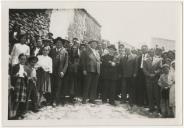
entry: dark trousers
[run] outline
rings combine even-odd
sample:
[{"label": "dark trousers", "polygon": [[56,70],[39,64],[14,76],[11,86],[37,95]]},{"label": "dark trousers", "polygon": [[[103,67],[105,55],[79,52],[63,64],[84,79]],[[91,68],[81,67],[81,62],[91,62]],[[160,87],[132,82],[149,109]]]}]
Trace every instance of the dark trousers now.
[{"label": "dark trousers", "polygon": [[148,98],[149,109],[151,110],[155,109],[154,108],[156,102],[156,104],[159,109],[160,103],[160,94],[159,96],[160,92],[160,88],[156,83],[154,80],[155,79],[146,78],[146,86],[147,90]]},{"label": "dark trousers", "polygon": [[83,100],[86,100],[88,98],[91,100],[95,100],[96,98],[97,88],[98,82],[99,74],[95,73],[90,73],[89,71],[86,76],[84,78],[84,84],[83,88],[84,86],[83,91]]},{"label": "dark trousers", "polygon": [[102,101],[107,101],[108,98],[110,100],[110,102],[114,102],[116,91],[116,80],[112,80],[107,79],[103,80],[103,84],[102,95]]},{"label": "dark trousers", "polygon": [[28,93],[27,92],[28,95],[26,101],[26,112],[29,108],[29,101],[28,103],[29,99],[31,99],[33,106],[33,110],[39,109],[38,108],[38,92],[36,84],[31,80],[29,80],[28,85],[28,89],[27,87]]},{"label": "dark trousers", "polygon": [[128,92],[129,96],[129,102],[130,106],[133,106],[133,104],[135,101],[135,91],[134,82],[134,78],[132,77],[128,77],[130,78],[124,78],[123,77],[122,82],[121,86],[122,84],[121,88],[122,100],[123,101],[125,102],[127,94]]},{"label": "dark trousers", "polygon": [[145,105],[148,99],[147,96],[146,85],[145,76],[142,69],[139,69],[135,82],[135,87],[136,91],[135,89],[136,100],[136,104],[141,106]]},{"label": "dark trousers", "polygon": [[61,82],[63,82],[62,78],[58,75],[57,74],[53,74],[52,79],[52,98],[53,102],[59,103],[62,96],[63,96],[62,91],[62,87],[63,83]]}]

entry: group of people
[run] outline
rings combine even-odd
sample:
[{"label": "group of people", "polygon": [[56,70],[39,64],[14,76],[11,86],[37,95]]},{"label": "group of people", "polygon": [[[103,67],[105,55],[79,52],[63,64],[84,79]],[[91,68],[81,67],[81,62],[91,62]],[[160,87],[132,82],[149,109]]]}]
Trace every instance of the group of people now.
[{"label": "group of people", "polygon": [[75,37],[71,42],[60,37],[54,39],[52,33],[49,33],[47,38],[43,39],[40,37],[31,44],[28,40],[26,34],[21,34],[18,36],[18,40],[10,49],[9,76],[9,119],[21,118],[26,111],[30,109],[35,112],[39,111],[39,108],[45,105],[51,105],[54,107],[61,104],[63,105],[69,103],[75,104],[76,99],[81,99],[82,104],[90,103],[95,104],[97,98],[102,100],[102,103],[108,103],[114,106],[117,106],[115,100],[119,100],[121,104],[128,103],[129,107],[131,111],[134,105],[148,107],[151,113],[155,111],[161,113],[165,117],[175,116],[175,79],[174,75],[175,67],[175,51],[164,51],[160,48],[156,48],[148,49],[148,45],[143,45],[139,50],[127,48],[122,44],[118,45],[118,49],[112,44],[108,45],[95,40],[81,42]]}]

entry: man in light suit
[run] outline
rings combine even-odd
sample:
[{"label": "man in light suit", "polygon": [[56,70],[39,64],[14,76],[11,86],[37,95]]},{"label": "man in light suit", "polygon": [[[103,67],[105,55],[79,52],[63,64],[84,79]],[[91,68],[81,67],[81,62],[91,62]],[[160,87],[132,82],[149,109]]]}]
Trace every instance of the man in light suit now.
[{"label": "man in light suit", "polygon": [[[56,43],[56,48],[55,48],[50,51],[50,57],[52,58],[53,62],[53,66],[52,83],[52,90],[53,102],[53,106],[57,106],[55,105],[58,104],[60,100],[60,97],[62,97],[64,101],[64,99],[62,90],[63,86],[63,78],[67,70],[68,66],[68,54],[67,50],[63,47],[63,39],[59,37],[58,38],[57,37],[55,41]],[[64,102],[63,100],[62,102]]]},{"label": "man in light suit", "polygon": [[135,94],[135,89],[134,84],[133,82],[136,75],[136,56],[132,54],[130,49],[128,48],[126,48],[125,52],[125,56],[123,56],[120,60],[120,70],[122,71],[120,71],[122,79],[121,90],[122,99],[122,103],[124,103],[126,100],[127,92],[129,95],[129,104],[132,109],[133,104],[135,100],[135,99],[134,95],[135,96],[134,92]]},{"label": "man in light suit", "polygon": [[89,46],[83,54],[83,56],[81,56],[81,62],[83,73],[84,77],[85,76],[84,80],[83,95],[83,101],[82,103],[86,104],[86,99],[89,98],[89,102],[95,104],[95,101],[94,101],[96,98],[97,88],[98,80],[100,72],[100,56],[97,50],[96,50],[98,42],[94,40],[93,40],[89,42]]}]

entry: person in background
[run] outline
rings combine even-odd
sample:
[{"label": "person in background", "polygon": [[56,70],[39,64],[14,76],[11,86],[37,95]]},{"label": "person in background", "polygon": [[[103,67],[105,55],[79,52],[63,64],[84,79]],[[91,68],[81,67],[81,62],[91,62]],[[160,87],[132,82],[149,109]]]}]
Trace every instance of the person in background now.
[{"label": "person in background", "polygon": [[47,101],[48,104],[51,104],[51,82],[52,66],[52,61],[51,57],[48,56],[48,55],[50,51],[50,47],[49,46],[45,46],[47,47],[44,47],[42,51],[42,55],[41,55],[36,56],[38,57],[38,61],[36,66],[37,70],[37,85],[39,93],[39,97],[38,101],[40,107],[41,106],[42,98],[45,97]]},{"label": "person in background", "polygon": [[10,46],[9,50],[9,54],[10,54],[13,48],[14,44],[19,43],[19,36],[21,35],[21,31],[20,28],[21,28],[19,24],[16,22],[15,23],[12,28],[10,32],[9,33],[9,43],[10,41],[9,45],[10,43],[9,47]]},{"label": "person in background", "polygon": [[89,102],[95,104],[96,95],[97,91],[98,80],[100,73],[100,65],[101,61],[100,60],[100,56],[97,50],[96,50],[98,42],[98,41],[93,40],[89,42],[89,46],[84,53],[83,57],[81,59],[82,68],[84,77],[84,82],[83,95],[83,99],[82,103],[85,104],[88,97],[89,95]]},{"label": "person in background", "polygon": [[170,115],[171,117],[175,117],[175,61],[173,61],[172,63],[171,61],[171,66],[169,72],[168,79],[171,84],[169,95],[169,106],[171,110],[171,114]]},{"label": "person in background", "polygon": [[136,75],[137,73],[136,78],[136,83],[137,83],[135,88],[136,88],[135,94],[136,96],[135,95],[136,99],[136,104],[139,106],[146,106],[148,101],[146,100],[148,100],[146,88],[145,75],[143,71],[143,63],[146,58],[148,50],[148,46],[146,45],[142,45],[141,50],[138,51],[139,56],[137,56],[136,61]]},{"label": "person in background", "polygon": [[38,58],[35,56],[30,56],[28,59],[28,63],[25,67],[25,70],[27,74],[28,80],[27,92],[26,105],[26,111],[28,110],[30,106],[29,105],[29,100],[31,99],[32,106],[32,110],[33,112],[37,112],[39,111],[38,108],[38,94],[37,83],[36,85],[37,81],[36,70],[35,66],[38,61]]},{"label": "person in background", "polygon": [[169,89],[173,83],[170,83],[172,82],[168,79],[169,77],[168,78],[169,72],[169,65],[165,64],[162,66],[162,69],[163,71],[159,79],[158,84],[161,88],[161,103],[160,105],[161,109],[161,113],[163,117],[168,117],[169,115]]},{"label": "person in background", "polygon": [[43,46],[41,38],[39,38],[32,49],[31,50],[30,55],[33,56],[41,55],[42,54],[42,50]]},{"label": "person in background", "polygon": [[116,86],[117,82],[116,84],[118,77],[118,69],[117,64],[115,60],[116,53],[116,49],[114,45],[110,45],[109,47],[108,45],[108,51],[109,51],[107,55],[102,56],[101,61],[102,61],[101,70],[101,76],[103,80],[102,95],[102,101],[103,103],[107,103],[107,99],[109,99],[109,103],[112,105],[116,105],[115,102]]},{"label": "person in background", "polygon": [[11,84],[13,89],[13,95],[14,93],[13,98],[14,98],[13,101],[13,112],[12,110],[13,114],[12,113],[13,117],[17,118],[21,118],[23,113],[24,113],[25,109],[25,106],[27,94],[27,73],[25,72],[25,68],[26,58],[27,60],[26,55],[22,54],[20,54],[18,58],[19,59],[19,63],[13,66],[12,71],[12,75],[11,73],[12,80]]},{"label": "person in background", "polygon": [[18,56],[21,54],[25,54],[28,58],[30,55],[30,50],[29,46],[28,46],[24,43],[26,43],[26,35],[24,34],[22,35],[20,35],[19,39],[20,43],[18,43],[14,44],[13,49],[11,53],[11,62],[12,66],[19,63]]},{"label": "person in background", "polygon": [[56,47],[57,48],[51,49],[49,56],[52,58],[53,65],[52,63],[53,67],[52,80],[52,91],[53,107],[54,107],[60,103],[61,100],[62,104],[64,104],[64,100],[63,79],[67,70],[68,66],[68,54],[67,50],[63,47],[63,43],[64,43],[62,38],[60,37],[58,37],[55,39]]},{"label": "person in background", "polygon": [[122,100],[121,103],[125,103],[127,99],[127,93],[129,96],[129,109],[132,110],[133,105],[135,102],[135,86],[133,82],[135,77],[136,77],[136,56],[132,54],[130,49],[128,48],[126,48],[125,51],[125,56],[120,59],[120,70],[122,78],[121,91]]}]

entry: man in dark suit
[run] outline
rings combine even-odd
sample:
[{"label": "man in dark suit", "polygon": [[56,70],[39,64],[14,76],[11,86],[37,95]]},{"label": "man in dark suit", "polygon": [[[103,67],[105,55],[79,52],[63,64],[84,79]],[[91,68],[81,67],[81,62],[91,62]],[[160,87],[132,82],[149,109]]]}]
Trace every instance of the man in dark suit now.
[{"label": "man in dark suit", "polygon": [[[52,88],[53,102],[53,106],[57,106],[55,105],[58,104],[60,100],[60,97],[63,96],[62,88],[63,86],[63,78],[65,74],[68,67],[68,53],[64,47],[63,46],[63,40],[59,37],[55,39],[56,43],[56,48],[55,48],[50,51],[50,55],[53,61],[53,66],[52,83]],[[62,97],[63,99],[64,101],[64,97]],[[62,102],[64,102],[63,100]]]},{"label": "man in dark suit", "polygon": [[84,80],[83,97],[83,102],[81,103],[86,103],[86,99],[88,98],[89,95],[89,102],[91,103],[95,103],[94,101],[96,97],[97,88],[98,80],[100,72],[100,56],[96,49],[97,48],[97,44],[98,42],[94,40],[93,40],[89,42],[89,47],[87,49],[84,53],[82,59],[81,57],[81,61],[83,73],[84,77],[85,76]]},{"label": "man in dark suit", "polygon": [[101,73],[101,75],[103,84],[102,89],[102,102],[105,103],[107,102],[107,99],[109,99],[109,103],[112,105],[116,105],[115,102],[116,87],[118,76],[118,70],[116,58],[115,58],[117,54],[116,51],[116,49],[114,45],[109,45],[111,46],[108,46],[109,53],[105,54],[107,55],[102,56],[101,61],[102,61],[101,70],[102,68]]},{"label": "man in dark suit", "polygon": [[128,48],[126,48],[125,52],[125,56],[120,59],[120,65],[119,65],[121,70],[120,73],[121,71],[122,80],[121,89],[122,99],[122,103],[124,103],[126,99],[127,93],[129,94],[129,103],[130,107],[132,107],[135,100],[135,89],[133,81],[134,81],[134,77],[136,76],[136,56],[132,54],[130,49]]},{"label": "man in dark suit", "polygon": [[31,49],[30,54],[31,56],[35,56],[43,54],[42,53],[41,54],[43,46],[42,41],[41,39],[38,39],[34,47]]},{"label": "man in dark suit", "polygon": [[137,73],[135,83],[136,83],[135,87],[136,85],[136,104],[140,106],[146,105],[147,103],[147,96],[146,89],[145,80],[145,76],[143,70],[143,62],[146,57],[148,49],[148,46],[147,45],[143,45],[141,48],[141,54],[137,56],[139,57],[135,58],[137,59],[136,66],[136,71]]},{"label": "man in dark suit", "polygon": [[146,83],[147,95],[148,95],[149,111],[152,112],[153,112],[154,108],[154,98],[156,98],[155,95],[156,97],[155,93],[156,94],[154,90],[156,89],[154,89],[156,86],[154,82],[155,81],[154,77],[155,79],[155,69],[153,64],[153,60],[154,52],[153,50],[149,50],[148,55],[147,53],[147,57],[143,62],[143,71],[145,75]]}]

